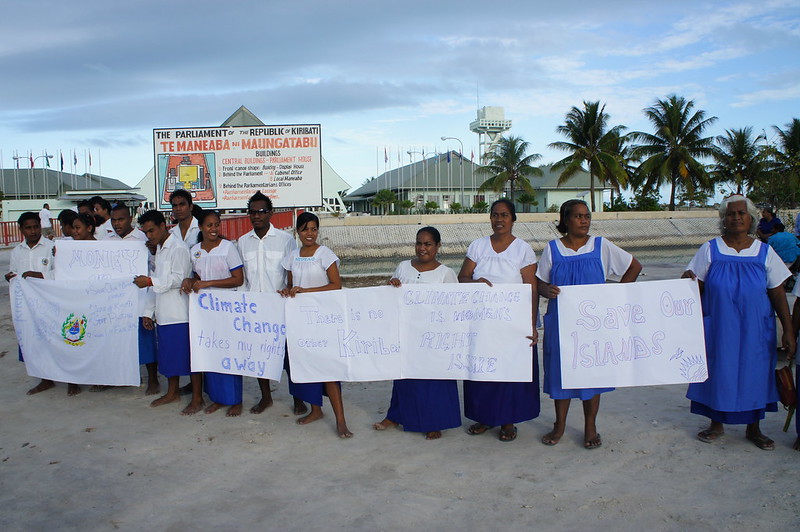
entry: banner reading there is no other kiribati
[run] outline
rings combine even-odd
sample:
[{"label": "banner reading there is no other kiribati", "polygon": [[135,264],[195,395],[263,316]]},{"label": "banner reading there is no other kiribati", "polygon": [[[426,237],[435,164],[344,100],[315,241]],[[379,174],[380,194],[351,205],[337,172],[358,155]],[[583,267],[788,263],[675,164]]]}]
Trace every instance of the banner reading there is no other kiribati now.
[{"label": "banner reading there is no other kiribati", "polygon": [[18,276],[11,280],[10,291],[12,318],[29,375],[50,380],[80,384],[123,385],[139,386],[140,382],[138,358],[138,305],[139,289],[129,280],[87,281],[66,282],[36,279],[23,279]]}]

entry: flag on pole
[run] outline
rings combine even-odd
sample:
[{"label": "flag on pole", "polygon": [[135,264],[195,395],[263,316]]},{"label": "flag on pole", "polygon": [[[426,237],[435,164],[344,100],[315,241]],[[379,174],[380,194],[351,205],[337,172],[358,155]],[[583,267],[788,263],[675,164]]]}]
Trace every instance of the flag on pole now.
[{"label": "flag on pole", "polygon": [[91,170],[92,163],[92,159],[91,152],[89,149],[88,154],[88,165]]},{"label": "flag on pole", "polygon": [[447,163],[450,164],[451,162],[451,151],[448,150],[447,155]]},{"label": "flag on pole", "polygon": [[76,153],[73,149],[73,166],[77,166],[78,162]]},{"label": "flag on pole", "polygon": [[474,162],[474,150],[472,150],[471,153],[471,162]]},{"label": "flag on pole", "polygon": [[384,147],[384,160],[385,164],[388,163],[388,154],[387,149],[388,148]]},{"label": "flag on pole", "polygon": [[459,161],[460,165],[463,165],[463,155],[460,150],[459,155]]},{"label": "flag on pole", "polygon": [[60,152],[60,171],[63,172],[64,170],[64,163],[63,152]]},{"label": "flag on pole", "polygon": [[29,157],[30,167],[33,168],[34,166],[34,159],[31,152],[30,154],[29,152]]},{"label": "flag on pole", "polygon": [[51,157],[46,154],[45,155],[46,168],[50,168],[49,157]]}]

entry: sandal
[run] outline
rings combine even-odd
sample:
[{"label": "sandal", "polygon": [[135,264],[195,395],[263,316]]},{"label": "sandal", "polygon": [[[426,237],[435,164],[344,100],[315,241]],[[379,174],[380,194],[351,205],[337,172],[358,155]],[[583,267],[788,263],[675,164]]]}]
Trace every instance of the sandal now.
[{"label": "sandal", "polygon": [[719,439],[724,433],[723,431],[717,431],[709,429],[705,429],[697,434],[698,439],[702,442],[707,443],[713,443]]},{"label": "sandal", "polygon": [[502,442],[513,442],[517,437],[518,428],[515,426],[509,431],[501,429],[499,433],[499,440]]},{"label": "sandal", "polygon": [[759,449],[767,451],[771,451],[775,449],[774,441],[769,438],[761,433],[759,432],[755,434],[747,433],[746,436],[747,440],[753,442]]},{"label": "sandal", "polygon": [[602,446],[602,441],[601,437],[599,433],[597,433],[594,438],[585,441],[584,444],[585,449],[589,450],[596,449]]},{"label": "sandal", "polygon": [[480,423],[476,423],[467,428],[467,433],[471,435],[480,435],[495,427]]}]

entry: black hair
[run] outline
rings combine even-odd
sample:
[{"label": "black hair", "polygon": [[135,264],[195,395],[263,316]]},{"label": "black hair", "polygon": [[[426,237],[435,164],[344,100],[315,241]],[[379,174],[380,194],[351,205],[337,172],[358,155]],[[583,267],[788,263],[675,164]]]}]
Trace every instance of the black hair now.
[{"label": "black hair", "polygon": [[[81,213],[76,215],[75,219],[73,219],[73,223],[77,220],[81,221],[85,225],[88,227],[90,226],[95,230],[98,226],[97,219],[95,215],[91,215],[86,213]],[[105,222],[101,222],[100,226],[101,224]]]},{"label": "black hair", "polygon": [[149,210],[138,218],[138,224],[141,226],[147,222],[151,222],[157,225],[165,224],[166,221],[162,213],[156,210]]},{"label": "black hair", "polygon": [[[221,216],[219,211],[213,210],[201,210],[197,217],[198,223],[201,227],[207,217],[211,216],[216,216],[221,221]],[[198,242],[203,242],[203,235],[202,230],[198,234]],[[225,239],[225,235],[219,234],[219,239]]]},{"label": "black hair", "polygon": [[130,215],[130,211],[129,207],[122,202],[119,202],[112,206],[111,212],[120,210],[124,210],[128,212]]},{"label": "black hair", "polygon": [[782,223],[779,222],[774,225],[775,232],[781,232],[785,231],[785,225]]},{"label": "black hair", "polygon": [[186,199],[191,206],[193,203],[192,196],[187,190],[183,189],[177,189],[170,192],[169,201],[171,205],[173,199],[178,198],[182,198]]},{"label": "black hair", "polygon": [[22,227],[25,222],[29,220],[34,220],[41,225],[41,221],[39,215],[36,213],[28,211],[29,212],[23,212],[19,217],[17,222],[18,222],[19,227]]},{"label": "black hair", "polygon": [[89,201],[89,205],[92,207],[98,203],[101,207],[101,208],[109,212],[111,211],[112,207],[110,202],[100,196],[93,196]]},{"label": "black hair", "polygon": [[429,233],[433,238],[434,242],[437,244],[441,244],[441,236],[439,231],[435,228],[431,226],[427,226],[422,228],[417,231],[417,236],[418,238],[420,233],[425,232]]},{"label": "black hair", "polygon": [[559,221],[556,228],[560,233],[564,234],[568,233],[566,221],[572,214],[573,208],[577,205],[582,205],[589,209],[588,205],[585,201],[577,199],[572,199],[563,203],[560,208],[560,214]]},{"label": "black hair", "polygon": [[513,202],[506,198],[500,198],[492,203],[489,212],[491,213],[494,209],[495,206],[499,204],[503,204],[507,206],[510,212],[512,217],[512,221],[516,221],[517,218],[515,206]]},{"label": "black hair", "polygon": [[301,214],[297,217],[296,224],[296,228],[298,232],[303,229],[308,223],[312,221],[316,222],[318,229],[320,225],[319,219],[314,213],[306,211]]},{"label": "black hair", "polygon": [[82,207],[88,207],[91,211],[92,205],[89,200],[82,200],[77,203],[77,208],[79,209]]},{"label": "black hair", "polygon": [[72,223],[77,216],[76,212],[70,209],[64,209],[58,214],[57,219],[60,222],[67,225],[72,225]]},{"label": "black hair", "polygon": [[270,198],[259,191],[257,191],[254,195],[250,197],[247,204],[248,210],[249,210],[251,204],[255,202],[262,201],[266,202],[268,211],[273,211],[273,206]]}]

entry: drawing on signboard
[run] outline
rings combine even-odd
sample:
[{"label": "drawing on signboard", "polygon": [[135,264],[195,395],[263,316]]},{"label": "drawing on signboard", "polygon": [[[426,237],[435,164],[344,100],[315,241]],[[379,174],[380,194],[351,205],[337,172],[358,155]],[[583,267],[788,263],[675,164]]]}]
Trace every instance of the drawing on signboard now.
[{"label": "drawing on signboard", "polygon": [[203,207],[217,207],[216,188],[216,170],[214,153],[188,153],[184,154],[158,154],[158,173],[161,192],[161,200],[163,204],[169,204],[169,197],[172,191],[179,189],[184,189],[190,192],[195,203]]}]

